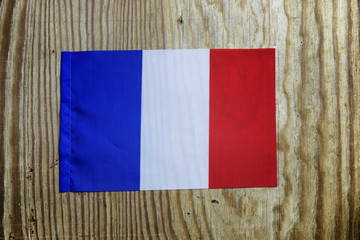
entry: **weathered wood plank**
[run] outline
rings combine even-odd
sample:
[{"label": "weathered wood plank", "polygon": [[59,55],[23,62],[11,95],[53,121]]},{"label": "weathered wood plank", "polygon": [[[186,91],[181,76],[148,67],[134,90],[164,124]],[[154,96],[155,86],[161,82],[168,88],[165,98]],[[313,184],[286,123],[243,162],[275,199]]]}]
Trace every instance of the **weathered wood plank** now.
[{"label": "weathered wood plank", "polygon": [[[360,104],[359,2],[355,0],[344,1],[278,0],[168,0],[137,1],[123,0],[79,1],[39,0],[20,1],[2,0],[0,4],[0,144],[0,212],[2,219],[0,226],[0,238],[36,239],[51,238],[66,238],[101,239],[108,238],[173,239],[359,239],[360,226]],[[218,48],[257,48],[276,47],[277,75],[276,81],[278,150],[278,188],[127,192],[87,193],[59,193],[58,165],[60,82],[60,51],[135,49]]]}]

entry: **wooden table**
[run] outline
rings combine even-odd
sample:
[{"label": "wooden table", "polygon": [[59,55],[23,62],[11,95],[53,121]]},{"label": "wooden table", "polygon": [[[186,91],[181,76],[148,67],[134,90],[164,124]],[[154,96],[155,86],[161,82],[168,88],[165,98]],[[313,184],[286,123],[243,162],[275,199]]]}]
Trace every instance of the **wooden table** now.
[{"label": "wooden table", "polygon": [[[0,5],[0,157],[0,212],[3,220],[0,229],[0,235],[8,239],[81,238],[103,239],[107,238],[128,239],[358,239],[360,234],[360,87],[359,20],[359,2],[355,0],[284,0],[142,0],[104,0],[100,1],[70,0],[31,0],[27,1],[1,0]],[[61,51],[138,49],[217,48],[261,48],[276,47],[277,76],[276,80],[277,110],[278,187],[242,189],[81,193],[59,193],[59,152],[60,61]]]}]

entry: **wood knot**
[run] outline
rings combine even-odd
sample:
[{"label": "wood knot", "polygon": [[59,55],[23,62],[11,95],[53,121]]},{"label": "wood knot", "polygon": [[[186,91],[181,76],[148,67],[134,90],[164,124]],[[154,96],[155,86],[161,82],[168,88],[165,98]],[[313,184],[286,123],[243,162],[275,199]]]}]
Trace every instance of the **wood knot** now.
[{"label": "wood knot", "polygon": [[181,25],[184,23],[182,16],[181,16],[177,19],[177,23]]}]

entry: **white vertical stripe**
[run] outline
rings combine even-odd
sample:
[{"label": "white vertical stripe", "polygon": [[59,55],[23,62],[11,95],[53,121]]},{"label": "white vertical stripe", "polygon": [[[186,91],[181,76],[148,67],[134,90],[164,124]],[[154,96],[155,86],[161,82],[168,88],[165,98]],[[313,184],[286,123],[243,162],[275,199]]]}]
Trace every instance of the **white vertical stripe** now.
[{"label": "white vertical stripe", "polygon": [[140,190],[177,189],[189,189],[208,188],[209,148],[209,50],[143,50],[142,88],[141,144],[141,169]]}]

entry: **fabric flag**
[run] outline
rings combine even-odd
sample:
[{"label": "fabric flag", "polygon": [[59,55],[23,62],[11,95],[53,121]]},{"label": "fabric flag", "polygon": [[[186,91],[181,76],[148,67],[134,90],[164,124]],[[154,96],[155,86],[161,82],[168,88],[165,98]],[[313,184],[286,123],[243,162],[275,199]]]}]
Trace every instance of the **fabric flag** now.
[{"label": "fabric flag", "polygon": [[194,50],[134,50],[112,51],[62,52],[61,71],[60,154],[60,191],[117,191],[140,190],[191,189],[254,187],[277,187],[275,88],[275,49],[198,49]]}]

